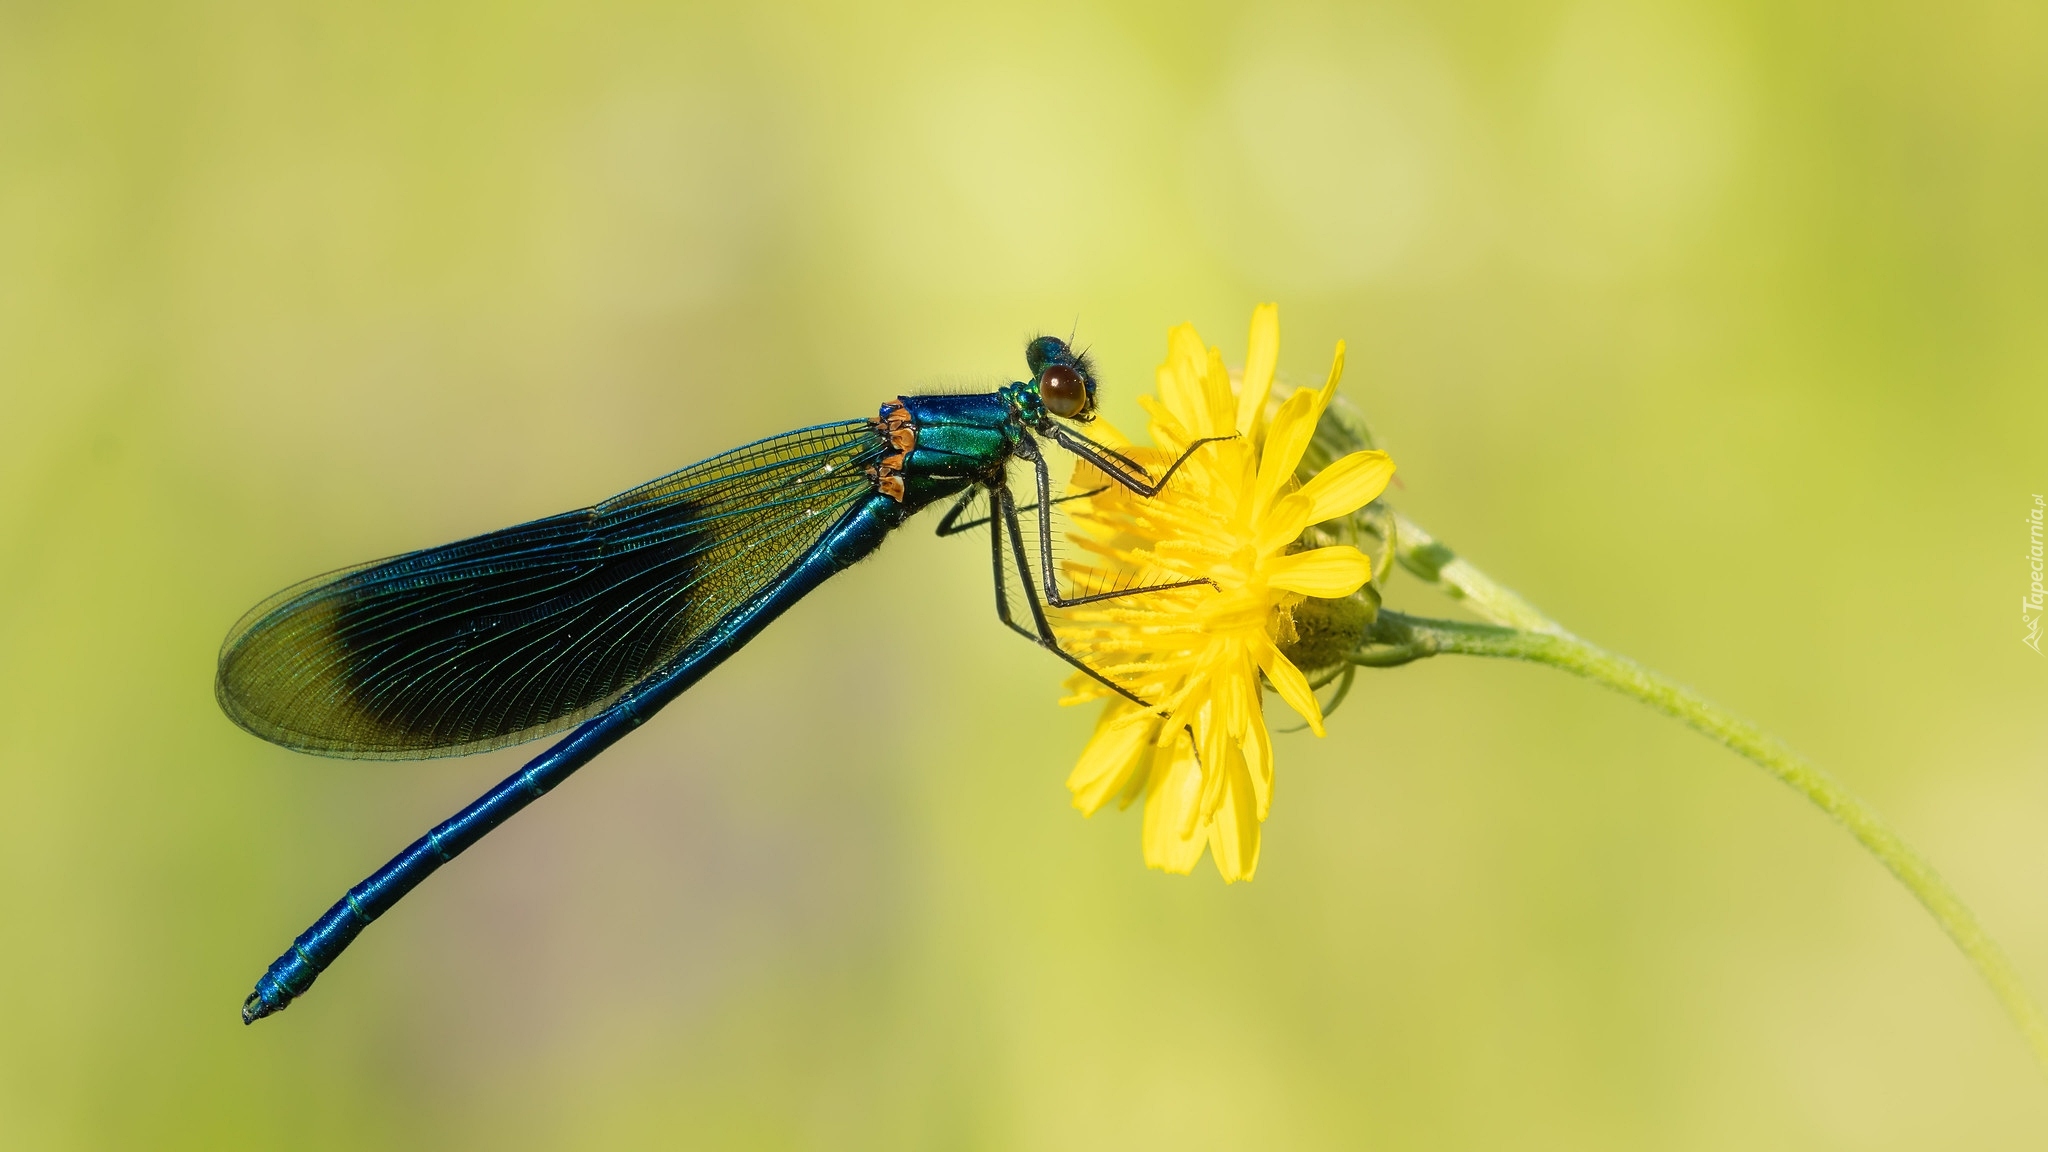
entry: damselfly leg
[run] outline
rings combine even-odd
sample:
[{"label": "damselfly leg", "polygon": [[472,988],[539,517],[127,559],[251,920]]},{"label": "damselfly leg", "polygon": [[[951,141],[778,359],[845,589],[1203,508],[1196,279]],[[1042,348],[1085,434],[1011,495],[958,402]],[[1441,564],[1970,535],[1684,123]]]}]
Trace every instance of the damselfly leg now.
[{"label": "damselfly leg", "polygon": [[[1153,481],[1142,466],[1114,449],[1091,440],[1064,426],[1055,424],[1050,427],[1050,436],[1055,442],[1099,469],[1118,484],[1148,499],[1156,495],[1194,452],[1207,444],[1235,439],[1236,435],[1207,437],[1194,440],[1168,467],[1157,481]],[[1029,447],[1018,452],[1033,459],[1043,477],[1047,467],[1028,436],[1024,438]]]},{"label": "damselfly leg", "polygon": [[[1027,434],[1018,442],[1017,455],[1031,462],[1035,478],[1039,571],[1034,574],[1018,505],[1005,477],[964,494],[942,518],[937,533],[949,536],[986,522],[990,524],[992,575],[998,617],[1006,626],[1056,654],[1097,681],[1141,707],[1152,705],[1064,648],[1044,612],[1046,603],[1061,608],[1200,585],[1216,586],[1208,579],[1183,580],[1070,597],[1059,590],[1053,547],[1052,508],[1057,504],[1101,493],[1106,487],[1058,498],[1052,497],[1049,465],[1036,442]],[[1196,441],[1154,482],[1139,464],[1109,448],[1083,440],[1090,462],[1116,482],[1148,496],[1156,494],[1193,452],[1206,444],[1231,437],[1215,437]],[[1011,606],[1004,550],[1006,538],[1031,616],[1030,629],[1018,622]],[[991,507],[988,517],[964,519],[980,491],[986,491]]]},{"label": "damselfly leg", "polygon": [[[1000,478],[988,486],[992,506],[991,527],[993,574],[999,618],[1008,626],[1031,639],[1100,683],[1141,707],[1152,708],[1150,703],[1114,681],[1062,646],[1047,618],[1032,573],[1017,506],[1006,480]],[[1002,553],[1006,536],[1009,542],[1035,631],[1027,631],[1013,619],[1006,590],[1007,580]],[[1041,527],[1049,523],[1050,516],[1041,514]],[[1150,591],[1154,589],[1139,589],[1132,592]]]},{"label": "damselfly leg", "polygon": [[[935,534],[942,537],[958,534],[990,523],[994,517],[986,515],[969,520],[960,520],[987,491],[985,487],[977,485],[966,492],[951,506],[941,519]],[[1089,498],[1108,490],[1108,485],[1058,498],[1052,502],[1057,504]],[[1033,505],[1034,514],[1042,514],[1042,509]]]},{"label": "damselfly leg", "polygon": [[[1216,587],[1214,580],[1203,578],[1155,584],[1072,597],[1063,596],[1059,591],[1053,552],[1053,535],[1050,516],[1040,515],[1038,528],[1041,578],[1045,602],[1057,607],[1066,608],[1134,595],[1159,592],[1202,585]],[[1147,481],[1142,487],[1128,476],[1112,470],[1106,459],[1089,455],[1082,456],[1124,486],[1146,497],[1156,495],[1186,460],[1202,446],[1235,437],[1211,437],[1195,441],[1170,465],[1157,482]],[[1027,435],[1019,442],[1017,454],[1033,465],[1040,508],[1046,507],[1051,500],[1051,479],[1049,465],[1037,443]],[[1113,450],[1076,436],[1084,444],[1133,469],[1141,476],[1146,475],[1140,466]],[[1021,528],[1012,515],[1012,528],[1021,533]],[[1055,426],[1055,437],[1067,430]],[[1028,584],[1031,577],[1027,568],[1023,574]],[[1062,438],[1061,443],[1082,455]]]},{"label": "damselfly leg", "polygon": [[[1008,575],[1004,553],[1006,538],[1000,517],[994,514],[996,498],[989,487],[976,485],[965,492],[945,513],[936,529],[936,534],[943,537],[959,534],[976,527],[990,525],[991,556],[994,592],[998,617],[1008,627],[1034,644],[1042,642],[1040,632],[1022,626],[1015,619],[1009,606]],[[985,497],[990,501],[991,514],[968,520],[962,520],[979,498]],[[1028,573],[1023,580],[1028,587]]]}]

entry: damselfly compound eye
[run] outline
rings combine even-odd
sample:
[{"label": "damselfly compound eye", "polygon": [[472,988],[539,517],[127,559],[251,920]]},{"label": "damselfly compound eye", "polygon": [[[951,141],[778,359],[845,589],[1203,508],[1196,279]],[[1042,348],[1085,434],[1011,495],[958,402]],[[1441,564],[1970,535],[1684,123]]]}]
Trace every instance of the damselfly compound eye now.
[{"label": "damselfly compound eye", "polygon": [[1071,362],[1070,350],[1065,342],[1056,337],[1048,336],[1039,336],[1028,343],[1025,353],[1028,369],[1035,377],[1052,364]]},{"label": "damselfly compound eye", "polygon": [[1085,380],[1078,370],[1068,365],[1058,364],[1046,368],[1040,376],[1039,391],[1046,408],[1056,416],[1071,418],[1078,416],[1087,406],[1088,394]]}]

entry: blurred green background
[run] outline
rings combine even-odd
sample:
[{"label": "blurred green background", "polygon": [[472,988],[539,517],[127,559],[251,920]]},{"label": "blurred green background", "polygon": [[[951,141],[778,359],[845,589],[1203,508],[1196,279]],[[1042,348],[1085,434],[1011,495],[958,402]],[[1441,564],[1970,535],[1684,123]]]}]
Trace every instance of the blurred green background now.
[{"label": "blurred green background", "polygon": [[[1111,416],[1131,427],[1172,323],[1190,319],[1237,360],[1253,303],[1282,303],[1284,374],[1317,380],[1337,337],[1352,342],[1348,386],[1401,464],[1403,509],[1575,629],[1701,688],[1837,771],[1933,858],[2048,995],[2048,662],[2019,644],[2026,506],[2048,486],[2048,9],[2029,3],[1471,3],[1358,7],[842,5],[10,3],[0,7],[0,1136],[5,1148],[2020,1148],[2048,1135],[2048,1087],[1974,973],[1890,877],[1792,793],[1671,721],[1546,669],[1449,660],[1366,676],[1325,739],[1282,737],[1278,794],[1256,883],[1147,873],[1133,814],[1078,818],[1061,784],[1093,715],[1053,708],[1063,668],[996,625],[981,550],[914,530],[810,599],[653,724],[409,898],[287,1015],[244,1030],[235,1009],[264,965],[341,891],[533,751],[423,764],[329,762],[263,746],[218,715],[209,677],[225,629],[259,597],[311,573],[573,507],[759,435],[866,412],[900,390],[1014,379],[1028,335],[1076,329],[1101,358]],[[968,674],[918,674],[927,650],[963,652]],[[1393,603],[1454,612],[1396,575]]]}]

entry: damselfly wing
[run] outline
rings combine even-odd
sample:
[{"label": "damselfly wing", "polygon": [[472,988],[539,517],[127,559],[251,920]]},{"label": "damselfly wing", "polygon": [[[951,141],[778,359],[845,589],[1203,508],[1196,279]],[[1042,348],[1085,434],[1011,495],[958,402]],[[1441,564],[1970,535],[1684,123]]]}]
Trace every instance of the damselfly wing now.
[{"label": "damselfly wing", "polygon": [[865,472],[886,450],[866,420],[818,426],[760,441],[649,482],[594,506],[309,580],[263,601],[232,630],[221,653],[216,690],[221,706],[236,723],[268,741],[302,751],[349,758],[414,758],[462,755],[535,739],[596,716],[708,633],[806,552],[873,488]]}]

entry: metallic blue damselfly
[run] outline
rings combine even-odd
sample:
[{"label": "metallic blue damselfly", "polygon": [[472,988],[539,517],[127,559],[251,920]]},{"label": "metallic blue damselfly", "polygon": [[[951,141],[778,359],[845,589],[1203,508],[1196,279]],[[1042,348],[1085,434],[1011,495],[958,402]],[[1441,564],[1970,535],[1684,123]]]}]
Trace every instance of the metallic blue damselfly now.
[{"label": "metallic blue damselfly", "polygon": [[[245,1024],[285,1009],[371,924],[421,881],[675,699],[821,582],[872,553],[892,530],[936,501],[955,499],[937,526],[943,536],[988,524],[1000,620],[1127,697],[1137,698],[1062,648],[1044,610],[1203,582],[1184,581],[1069,597],[1057,587],[1050,510],[1056,499],[1042,441],[1060,445],[1134,493],[1153,496],[1187,457],[1185,453],[1156,480],[1130,458],[1074,429],[1095,417],[1096,378],[1088,359],[1055,337],[1039,337],[1026,347],[1031,378],[986,394],[902,396],[883,404],[876,418],[821,425],[761,440],[642,485],[591,507],[315,578],[277,593],[249,612],[230,632],[220,654],[215,693],[225,713],[248,732],[285,747],[338,758],[405,759],[460,755],[574,731],[351,889],[270,966],[241,1008]],[[1036,566],[1007,473],[1013,459],[1035,474]],[[1023,620],[1005,586],[1012,569],[1022,584]],[[985,493],[987,516],[970,520],[969,507]]]}]

